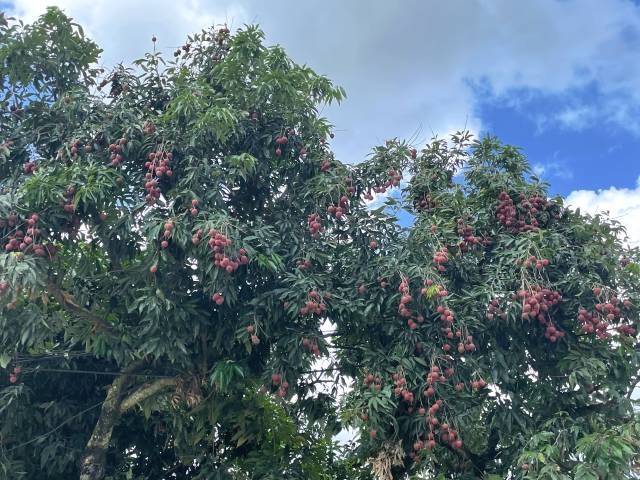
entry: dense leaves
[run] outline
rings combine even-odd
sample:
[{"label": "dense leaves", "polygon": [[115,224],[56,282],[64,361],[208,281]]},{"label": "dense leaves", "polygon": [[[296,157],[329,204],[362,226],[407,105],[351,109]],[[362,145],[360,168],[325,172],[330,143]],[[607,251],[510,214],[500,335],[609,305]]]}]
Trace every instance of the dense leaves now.
[{"label": "dense leaves", "polygon": [[[155,49],[131,67],[119,66],[106,73],[93,67],[100,50],[61,12],[52,8],[32,26],[0,18],[3,95],[0,140],[0,358],[5,373],[0,383],[0,467],[7,478],[155,479],[162,478],[407,478],[631,478],[640,446],[639,420],[632,397],[640,362],[636,340],[640,294],[639,252],[625,247],[618,223],[565,209],[560,198],[550,198],[520,152],[490,137],[475,141],[464,131],[447,140],[434,139],[421,152],[396,139],[375,148],[367,162],[344,165],[330,151],[331,125],[317,113],[320,105],[341,100],[345,92],[307,67],[294,64],[279,47],[265,47],[260,29],[209,29],[194,35],[168,59]],[[339,448],[334,436],[348,425],[360,434],[357,442]]]}]

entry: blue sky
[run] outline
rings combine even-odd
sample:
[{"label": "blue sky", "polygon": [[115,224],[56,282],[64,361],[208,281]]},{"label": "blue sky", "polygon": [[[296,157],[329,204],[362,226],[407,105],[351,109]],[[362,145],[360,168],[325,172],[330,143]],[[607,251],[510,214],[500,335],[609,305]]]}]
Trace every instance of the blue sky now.
[{"label": "blue sky", "polygon": [[[480,106],[479,115],[484,121],[483,130],[498,135],[504,142],[520,146],[531,162],[536,172],[549,182],[554,193],[565,195],[576,189],[596,190],[612,186],[634,188],[640,171],[640,138],[615,125],[600,124],[596,119],[584,125],[578,120],[576,125],[540,125],[540,119],[553,115],[557,108],[554,99],[534,99],[519,107],[505,105],[497,101],[483,102]],[[593,93],[589,91],[580,94],[581,104],[589,106]]]},{"label": "blue sky", "polygon": [[158,46],[170,55],[187,34],[212,24],[226,24],[235,29],[247,23],[258,23],[264,29],[268,44],[280,43],[296,61],[307,64],[346,88],[348,97],[342,105],[322,111],[337,126],[333,147],[340,160],[351,162],[363,159],[373,146],[391,137],[413,138],[418,146],[436,133],[441,136],[467,126],[476,134],[493,133],[505,142],[520,146],[540,176],[550,183],[552,192],[565,196],[571,204],[591,212],[606,210],[626,221],[633,241],[640,243],[640,97],[640,3],[627,0],[539,0],[528,2],[505,0],[404,0],[398,3],[385,0],[318,0],[299,2],[280,0],[136,0],[0,0],[3,10],[31,22],[49,5],[58,5],[85,27],[85,31],[105,50],[102,61],[106,67],[139,57],[151,47],[150,36],[158,36]]}]

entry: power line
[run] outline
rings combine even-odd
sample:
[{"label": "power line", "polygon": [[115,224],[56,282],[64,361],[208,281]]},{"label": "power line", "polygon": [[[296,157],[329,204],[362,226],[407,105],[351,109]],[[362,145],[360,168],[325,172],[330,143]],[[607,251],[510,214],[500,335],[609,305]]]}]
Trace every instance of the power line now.
[{"label": "power line", "polygon": [[105,402],[102,401],[68,418],[51,430],[45,433],[35,437],[28,441],[11,448],[6,452],[10,452],[23,447],[37,441],[47,437],[61,428],[72,420],[103,404]]},{"label": "power line", "polygon": [[112,372],[85,370],[56,369],[55,369],[36,368],[32,370],[32,373],[44,372],[63,373],[87,374],[96,375],[119,376],[125,375],[129,377],[135,377],[158,378],[174,378],[174,376],[166,375],[144,374]]}]

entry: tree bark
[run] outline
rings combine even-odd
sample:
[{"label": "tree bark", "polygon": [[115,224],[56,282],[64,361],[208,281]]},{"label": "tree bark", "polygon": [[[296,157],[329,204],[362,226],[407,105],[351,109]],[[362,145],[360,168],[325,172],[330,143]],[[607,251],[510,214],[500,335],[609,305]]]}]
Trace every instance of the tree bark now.
[{"label": "tree bark", "polygon": [[120,420],[122,414],[142,401],[170,386],[175,386],[176,380],[172,378],[162,379],[144,384],[123,399],[123,393],[127,385],[131,373],[141,366],[141,362],[136,362],[124,370],[122,375],[116,378],[109,389],[102,407],[101,413],[86,447],[80,462],[80,480],[101,480],[105,477],[107,455],[114,428]]},{"label": "tree bark", "polygon": [[104,478],[106,466],[106,457],[113,430],[120,417],[120,407],[122,391],[128,379],[128,374],[135,369],[130,366],[125,373],[114,380],[108,391],[104,402],[102,406],[101,413],[83,453],[80,466],[80,480],[99,480]]}]

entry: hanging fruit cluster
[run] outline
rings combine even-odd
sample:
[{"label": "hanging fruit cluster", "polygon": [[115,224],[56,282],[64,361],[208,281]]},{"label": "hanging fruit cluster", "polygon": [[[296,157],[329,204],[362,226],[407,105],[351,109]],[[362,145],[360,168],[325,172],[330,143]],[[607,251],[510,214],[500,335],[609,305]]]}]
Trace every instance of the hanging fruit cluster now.
[{"label": "hanging fruit cluster", "polygon": [[173,158],[173,153],[160,150],[158,151],[149,153],[145,166],[148,171],[145,175],[146,180],[145,185],[145,189],[147,193],[146,198],[147,205],[154,205],[160,197],[161,193],[159,185],[159,179],[163,177],[171,177],[173,174],[170,164]]},{"label": "hanging fruit cluster", "polygon": [[490,302],[487,308],[487,320],[493,320],[498,315],[501,319],[506,320],[507,316],[506,312],[500,308],[499,300],[494,298]]},{"label": "hanging fruit cluster", "polygon": [[[78,152],[81,146],[81,143],[79,139],[74,139],[68,143],[69,153],[71,160],[75,160],[78,156]],[[64,152],[61,148],[58,153],[58,158],[62,158],[64,154]]]},{"label": "hanging fruit cluster", "polygon": [[168,240],[172,237],[172,233],[175,226],[173,222],[174,221],[168,221],[163,225],[164,229],[162,237],[162,240],[160,241],[160,245],[162,249],[165,249],[169,247],[169,244]]},{"label": "hanging fruit cluster", "polygon": [[532,255],[523,261],[523,265],[527,268],[534,268],[538,270],[542,270],[542,269],[550,264],[549,260],[545,258],[538,258]]},{"label": "hanging fruit cluster", "polygon": [[325,230],[320,222],[320,217],[318,213],[309,214],[307,219],[309,231],[311,234],[312,238],[317,239],[320,237],[320,233],[321,233]]},{"label": "hanging fruit cluster", "polygon": [[299,310],[299,315],[304,316],[309,314],[314,315],[320,315],[327,310],[327,306],[322,299],[320,295],[317,291],[313,290],[308,293],[308,299]]},{"label": "hanging fruit cluster", "polygon": [[412,316],[413,312],[406,306],[414,300],[409,293],[409,284],[406,277],[402,279],[398,290],[401,294],[399,303],[398,312],[402,317],[409,318]]},{"label": "hanging fruit cluster", "polygon": [[433,261],[437,266],[438,271],[441,272],[447,271],[445,265],[449,261],[448,250],[446,246],[438,250],[433,257]]},{"label": "hanging fruit cluster", "polygon": [[349,200],[347,196],[342,196],[339,201],[338,205],[330,205],[327,209],[327,213],[334,216],[338,220],[342,219],[346,213],[347,208],[349,203]]},{"label": "hanging fruit cluster", "polygon": [[191,240],[193,245],[197,246],[198,245],[199,245],[202,240],[203,232],[201,229],[198,229],[192,236]]},{"label": "hanging fruit cluster", "polygon": [[197,207],[199,206],[199,201],[196,199],[192,199],[191,203],[191,207],[189,210],[189,212],[192,217],[196,217],[198,215],[199,211]]},{"label": "hanging fruit cluster", "polygon": [[473,228],[466,223],[463,219],[458,219],[457,224],[457,233],[463,238],[459,243],[459,247],[461,252],[466,252],[480,244],[483,244],[483,239],[474,235],[473,232]]},{"label": "hanging fruit cluster", "polygon": [[234,260],[225,254],[225,248],[231,246],[233,242],[223,234],[214,229],[210,229],[208,233],[210,239],[207,244],[212,248],[214,255],[214,265],[224,270],[228,273],[232,273],[236,271],[240,265],[245,265],[249,263],[248,259],[247,252],[244,248],[239,248],[238,255],[235,260]]},{"label": "hanging fruit cluster", "polygon": [[[366,374],[363,380],[363,383],[366,388],[372,388],[376,390],[376,391],[380,391],[382,386],[381,379],[379,376],[374,376],[373,374],[369,373],[367,374]],[[363,421],[367,421],[364,418]]]},{"label": "hanging fruit cluster", "polygon": [[[37,256],[42,257],[48,255],[53,255],[55,252],[53,245],[42,245],[42,231],[37,225],[40,219],[38,213],[33,213],[25,220],[21,221],[16,214],[11,214],[5,219],[0,219],[0,230],[7,230],[2,237],[8,241],[4,246],[4,251],[9,252],[18,251],[27,254],[31,253]],[[22,223],[26,224],[27,229],[23,230],[24,226]]]},{"label": "hanging fruit cluster", "polygon": [[[600,287],[596,287],[592,290],[595,296],[602,299],[602,301],[594,305],[594,311],[589,312],[588,310],[582,307],[579,309],[577,319],[581,325],[581,329],[586,333],[595,333],[598,338],[603,339],[610,337],[609,330],[613,322],[619,322],[623,316],[623,308],[629,309],[632,305],[628,299],[621,302],[613,291]],[[636,330],[632,325],[624,324],[616,327],[618,332],[624,335],[635,336]]]},{"label": "hanging fruit cluster", "polygon": [[538,229],[541,222],[541,214],[550,207],[550,202],[537,194],[527,198],[524,194],[520,194],[520,201],[517,208],[512,198],[508,193],[503,191],[499,194],[498,198],[499,202],[496,211],[496,216],[502,225],[504,225],[511,232],[515,234]]},{"label": "hanging fruit cluster", "polygon": [[9,382],[13,384],[17,383],[18,379],[19,376],[22,370],[20,366],[16,365],[13,369],[9,376]]},{"label": "hanging fruit cluster", "polygon": [[274,373],[271,377],[271,381],[273,386],[279,387],[277,391],[277,395],[282,398],[286,397],[289,384],[286,380],[283,380],[282,375],[278,373]]},{"label": "hanging fruit cluster", "polygon": [[314,356],[319,357],[320,355],[320,350],[316,340],[314,339],[310,339],[306,337],[302,337],[302,346],[314,355]]},{"label": "hanging fruit cluster", "polygon": [[[260,340],[256,333],[255,328],[253,325],[248,325],[246,328],[247,333],[249,336],[249,340],[253,345],[257,345],[260,344]],[[217,305],[221,305],[224,301],[222,300],[215,301]],[[214,296],[216,295],[215,293]]]},{"label": "hanging fruit cluster", "polygon": [[34,161],[28,161],[23,164],[23,172],[26,174],[30,174],[34,173],[38,170],[38,166],[36,162]]},{"label": "hanging fruit cluster", "polygon": [[[275,154],[278,158],[284,153],[283,149],[288,145],[290,150],[296,148],[295,142],[293,141],[296,134],[295,130],[291,128],[287,128],[284,135],[280,135],[275,137]],[[306,148],[302,147],[297,150],[297,154],[303,158],[307,153]]]},{"label": "hanging fruit cluster", "polygon": [[308,259],[299,259],[296,264],[297,268],[304,271],[312,267],[312,262]]},{"label": "hanging fruit cluster", "polygon": [[548,340],[554,343],[565,335],[564,331],[559,330],[550,318],[549,313],[552,307],[560,303],[562,297],[560,293],[538,285],[534,285],[530,290],[520,290],[516,294],[512,294],[512,300],[521,300],[522,309],[521,318],[524,320],[537,319],[540,324],[546,327],[544,335]]},{"label": "hanging fruit cluster", "polygon": [[123,137],[116,142],[109,145],[110,159],[112,166],[116,167],[120,166],[124,159],[123,154],[123,146],[127,144],[127,139]]},{"label": "hanging fruit cluster", "polygon": [[66,213],[74,213],[75,209],[73,202],[73,198],[76,191],[75,186],[69,185],[66,190],[61,201],[60,205]]},{"label": "hanging fruit cluster", "polygon": [[432,209],[436,207],[436,203],[433,199],[430,193],[426,192],[414,199],[413,204],[415,209],[419,212],[427,211]]},{"label": "hanging fruit cluster", "polygon": [[330,170],[332,165],[331,161],[327,159],[326,159],[322,161],[320,169],[322,172],[326,172]]},{"label": "hanging fruit cluster", "polygon": [[216,292],[211,296],[211,300],[217,305],[219,306],[223,304],[224,302],[224,298],[222,294]]}]

